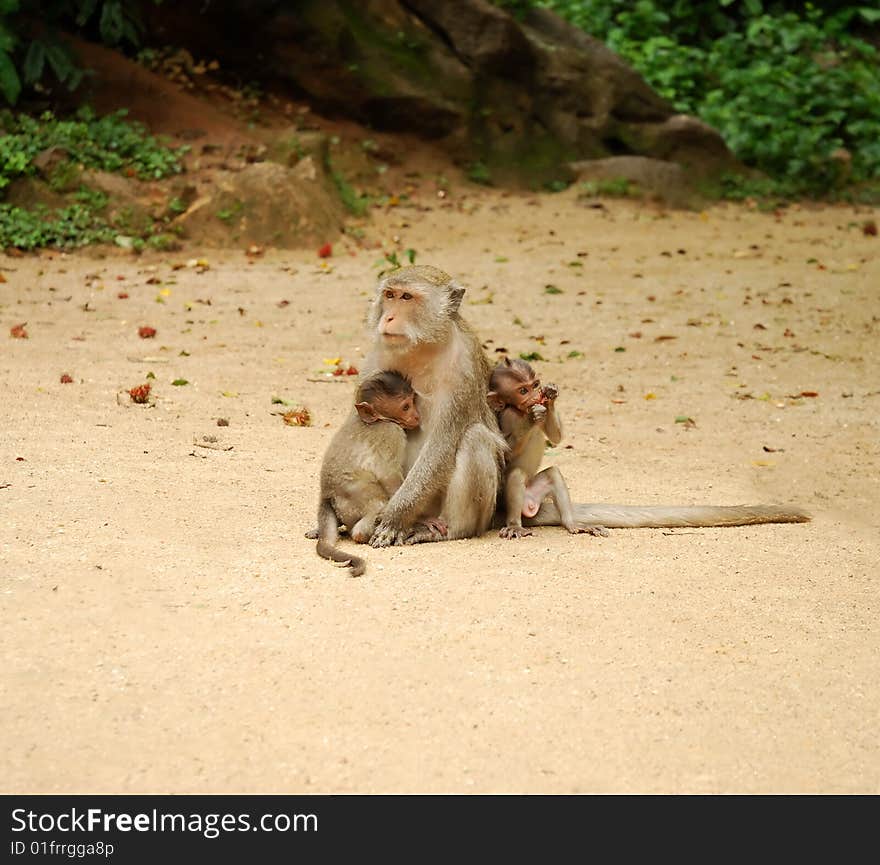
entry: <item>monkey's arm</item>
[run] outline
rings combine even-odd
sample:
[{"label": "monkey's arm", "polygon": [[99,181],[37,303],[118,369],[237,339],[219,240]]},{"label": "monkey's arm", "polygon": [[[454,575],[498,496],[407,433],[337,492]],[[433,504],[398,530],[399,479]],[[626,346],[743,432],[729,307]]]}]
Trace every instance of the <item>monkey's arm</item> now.
[{"label": "monkey's arm", "polygon": [[499,425],[501,432],[504,437],[509,449],[507,456],[508,463],[517,458],[522,452],[529,438],[528,434],[532,426],[532,421],[524,417],[513,408],[507,407],[498,416]]},{"label": "monkey's arm", "polygon": [[546,415],[544,421],[544,432],[547,439],[551,445],[556,446],[562,441],[562,427],[556,407],[556,399],[558,395],[558,389],[554,384],[549,384],[542,387],[542,392],[544,399],[544,406],[546,409]]},{"label": "monkey's arm", "polygon": [[462,398],[454,393],[445,403],[438,406],[432,419],[431,430],[414,464],[384,510],[370,544],[378,547],[402,544],[420,515],[424,513],[435,494],[448,485],[456,459],[456,454],[465,430],[470,424],[477,422],[465,408],[472,395],[467,394]]}]

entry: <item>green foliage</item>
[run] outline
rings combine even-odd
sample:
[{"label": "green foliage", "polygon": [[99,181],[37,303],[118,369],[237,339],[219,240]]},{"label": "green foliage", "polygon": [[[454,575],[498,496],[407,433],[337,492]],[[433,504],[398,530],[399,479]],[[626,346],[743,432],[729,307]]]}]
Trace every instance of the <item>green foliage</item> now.
[{"label": "green foliage", "polygon": [[492,179],[491,174],[487,166],[481,160],[473,163],[468,167],[467,174],[468,179],[475,183],[483,185],[492,185]]},{"label": "green foliage", "polygon": [[[181,170],[180,157],[185,148],[174,150],[148,134],[141,125],[126,120],[124,111],[98,118],[89,109],[82,109],[70,119],[62,120],[47,112],[36,118],[6,110],[0,113],[0,191],[16,178],[37,174],[34,158],[52,148],[57,148],[58,162],[51,171],[49,187],[60,193],[77,186],[81,167],[105,171],[119,171],[144,179],[165,177]],[[44,246],[67,248],[112,240],[124,221],[117,218],[117,226],[111,225],[104,212],[108,202],[106,193],[80,185],[77,190],[67,195],[68,205],[54,210],[41,205],[29,211],[9,204],[0,204],[0,247],[31,249]]]},{"label": "green foliage", "polygon": [[97,212],[86,204],[76,203],[52,212],[42,205],[31,211],[6,204],[0,204],[0,247],[15,247],[25,250],[48,246],[64,248],[78,247],[97,242],[109,242],[116,233]]},{"label": "green foliage", "polygon": [[579,196],[628,197],[639,195],[638,185],[626,178],[610,178],[605,180],[591,181],[585,181],[579,185]]},{"label": "green foliage", "polygon": [[633,65],[660,94],[683,112],[696,114],[719,130],[739,159],[773,177],[777,194],[826,194],[840,189],[845,183],[867,183],[880,177],[880,51],[858,35],[862,27],[880,25],[880,9],[826,0],[821,6],[774,0],[636,0],[540,0],[529,5],[548,6],[606,43]]},{"label": "green foliage", "polygon": [[126,120],[124,110],[98,118],[89,108],[79,110],[71,120],[59,120],[49,111],[36,118],[4,110],[0,115],[0,190],[17,176],[36,173],[32,160],[40,153],[52,147],[60,148],[73,164],[110,172],[121,171],[133,174],[142,179],[158,179],[181,171],[180,156],[186,149],[170,149],[161,140],[149,135],[141,124]]},{"label": "green foliage", "polygon": [[8,104],[15,104],[23,87],[38,84],[49,70],[57,81],[73,90],[81,81],[83,73],[69,47],[58,38],[58,30],[75,30],[96,21],[99,34],[105,43],[115,45],[125,41],[137,46],[143,29],[140,14],[140,0],[0,0],[0,95]]},{"label": "green foliage", "polygon": [[330,176],[346,209],[355,216],[363,216],[367,211],[370,205],[370,201],[369,196],[357,192],[342,174],[338,171],[332,168],[332,164],[328,158],[327,162],[330,169]]}]

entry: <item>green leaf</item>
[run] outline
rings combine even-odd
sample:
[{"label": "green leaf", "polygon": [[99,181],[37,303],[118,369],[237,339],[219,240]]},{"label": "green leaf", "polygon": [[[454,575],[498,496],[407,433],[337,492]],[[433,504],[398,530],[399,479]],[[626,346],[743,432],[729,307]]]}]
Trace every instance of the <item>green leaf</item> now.
[{"label": "green leaf", "polygon": [[56,76],[61,83],[66,83],[77,70],[72,58],[64,46],[59,43],[51,42],[46,44],[46,56]]},{"label": "green leaf", "polygon": [[4,51],[0,51],[0,91],[9,104],[15,104],[21,91],[21,83],[18,74],[12,61],[8,54]]},{"label": "green leaf", "polygon": [[78,26],[83,27],[89,20],[94,13],[97,6],[98,0],[79,0],[79,10],[76,17],[76,22]]},{"label": "green leaf", "polygon": [[123,35],[124,27],[124,17],[121,3],[117,0],[105,0],[101,14],[99,29],[102,39],[110,45],[115,45],[120,41]]},{"label": "green leaf", "polygon": [[46,54],[46,48],[45,43],[39,40],[35,40],[30,43],[22,65],[22,71],[25,82],[31,84],[40,80],[42,76],[45,64]]},{"label": "green leaf", "polygon": [[188,380],[183,378],[179,378],[172,381],[172,386],[184,386],[189,384]]}]

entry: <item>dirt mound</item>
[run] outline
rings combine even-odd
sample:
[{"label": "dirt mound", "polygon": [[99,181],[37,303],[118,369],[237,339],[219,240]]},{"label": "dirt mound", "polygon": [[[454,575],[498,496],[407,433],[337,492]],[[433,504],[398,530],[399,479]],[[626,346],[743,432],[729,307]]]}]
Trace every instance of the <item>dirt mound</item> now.
[{"label": "dirt mound", "polygon": [[314,245],[337,237],[344,224],[344,208],[329,187],[327,179],[311,157],[304,157],[293,169],[271,162],[255,163],[238,172],[217,172],[210,193],[199,198],[174,223],[184,229],[185,237],[196,237],[208,245],[221,245],[231,239],[234,243],[247,245],[254,244],[291,248]]}]

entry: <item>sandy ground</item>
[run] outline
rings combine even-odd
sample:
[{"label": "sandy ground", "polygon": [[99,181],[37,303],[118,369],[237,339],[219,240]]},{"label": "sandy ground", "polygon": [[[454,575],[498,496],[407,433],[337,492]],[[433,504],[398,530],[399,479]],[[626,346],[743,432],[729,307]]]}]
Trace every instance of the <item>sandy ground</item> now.
[{"label": "sandy ground", "polygon": [[[880,241],[860,230],[872,213],[849,208],[793,209],[777,216],[729,206],[673,215],[625,201],[585,207],[572,192],[536,197],[461,190],[440,201],[429,191],[375,216],[361,242],[338,242],[325,271],[314,252],[271,252],[251,262],[243,253],[195,250],[160,258],[83,255],[0,258],[0,506],[3,792],[880,792],[878,573],[880,554]],[[364,245],[417,249],[419,261],[450,269],[470,287],[463,310],[493,351],[540,352],[543,378],[558,383],[567,438],[546,459],[562,468],[576,500],[640,503],[798,503],[815,514],[812,524],[700,530],[621,530],[602,540],[548,528],[515,543],[489,535],[468,541],[367,552],[368,572],[358,580],[318,559],[302,532],[314,521],[320,457],[352,396],[352,380],[326,382],[325,358],[358,364],[367,346],[362,321],[381,253]],[[308,407],[316,421],[310,429],[284,426],[274,396]],[[155,406],[136,406],[116,396],[152,372]],[[171,266],[204,255],[210,269]],[[29,339],[11,339],[9,329],[25,321]],[[154,340],[139,339],[142,324],[157,328]],[[193,445],[214,435],[221,450]]]}]

